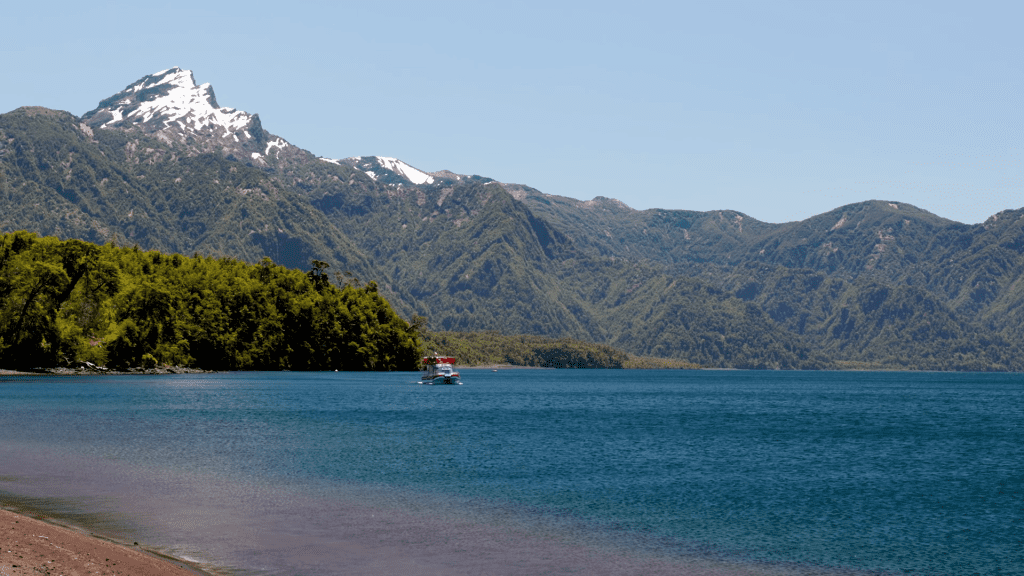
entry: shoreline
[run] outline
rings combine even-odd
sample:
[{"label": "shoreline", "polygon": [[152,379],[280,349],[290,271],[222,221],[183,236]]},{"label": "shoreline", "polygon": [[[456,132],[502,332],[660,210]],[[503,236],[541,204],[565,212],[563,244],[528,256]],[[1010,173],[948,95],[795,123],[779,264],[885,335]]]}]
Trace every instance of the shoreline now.
[{"label": "shoreline", "polygon": [[0,376],[14,376],[29,375],[33,375],[33,373],[14,370],[4,369],[0,368]]},{"label": "shoreline", "polygon": [[219,371],[191,368],[179,366],[165,366],[154,368],[132,368],[124,370],[118,370],[95,366],[72,368],[64,367],[42,368],[31,370],[16,370],[0,368],[0,376],[72,376],[95,375],[107,376],[112,375],[154,375],[177,374],[207,374],[218,373]]},{"label": "shoreline", "polygon": [[32,576],[56,574],[66,576],[113,576],[127,573],[133,576],[214,576],[214,573],[196,564],[150,549],[144,545],[121,543],[98,534],[59,524],[46,517],[35,517],[5,507],[0,508],[0,545],[0,574],[7,576]]},{"label": "shoreline", "polygon": [[552,367],[532,366],[520,366],[509,364],[489,364],[485,365],[464,366],[463,369],[474,369],[472,370],[483,369],[496,371],[499,370],[508,370],[512,369],[517,370],[523,369],[532,370],[553,370],[557,369]]}]

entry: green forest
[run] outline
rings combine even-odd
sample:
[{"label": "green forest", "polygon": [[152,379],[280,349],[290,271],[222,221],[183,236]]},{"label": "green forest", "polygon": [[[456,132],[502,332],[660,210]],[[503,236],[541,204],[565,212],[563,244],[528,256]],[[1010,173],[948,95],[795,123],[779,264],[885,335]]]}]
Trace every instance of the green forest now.
[{"label": "green forest", "polygon": [[609,346],[568,338],[557,339],[530,335],[503,335],[496,331],[468,332],[428,332],[424,332],[424,343],[427,351],[442,353],[456,357],[458,363],[471,366],[504,365],[531,367],[579,369],[583,368],[642,369],[697,369],[701,366],[681,360],[636,356]]},{"label": "green forest", "polygon": [[18,368],[65,366],[81,361],[119,369],[168,365],[217,370],[416,370],[420,355],[419,327],[402,320],[378,292],[377,284],[335,286],[330,280],[329,264],[314,260],[308,272],[286,268],[266,259],[255,265],[229,258],[193,257],[107,245],[101,246],[73,239],[63,240],[22,231],[0,235],[0,366]]},{"label": "green forest", "polygon": [[0,367],[34,369],[87,363],[122,370],[175,366],[211,370],[416,370],[424,349],[455,355],[460,365],[503,365],[560,368],[699,368],[689,362],[636,356],[608,346],[573,339],[502,335],[497,332],[426,332],[426,318],[415,316],[410,324],[397,315],[372,281],[364,286],[346,275],[330,273],[328,264],[314,259],[307,273],[274,264],[268,257],[254,265],[234,259],[173,254],[48,237],[22,231],[0,235]]}]

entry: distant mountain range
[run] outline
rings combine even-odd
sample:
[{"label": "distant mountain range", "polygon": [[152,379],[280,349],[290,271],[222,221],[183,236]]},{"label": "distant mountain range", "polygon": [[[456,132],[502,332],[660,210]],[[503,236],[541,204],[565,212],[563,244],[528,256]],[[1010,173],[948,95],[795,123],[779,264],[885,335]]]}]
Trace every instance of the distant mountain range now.
[{"label": "distant mountain range", "polygon": [[770,225],[733,211],[634,210],[614,199],[575,200],[479,176],[421,171],[393,157],[320,158],[263,129],[258,115],[219,106],[209,83],[197,86],[190,72],[175,67],[138,80],[82,116],[31,106],[0,115],[0,228],[187,254],[201,253],[256,262],[265,255],[286,266],[308,269],[313,258],[330,263],[338,281],[376,281],[400,314],[426,316],[432,330],[480,331],[576,338],[613,346],[638,354],[683,359],[709,366],[748,368],[886,368],[980,370],[1022,370],[1024,323],[1024,209],[1002,211],[979,225],[958,224],[896,200],[851,204],[800,222]]}]

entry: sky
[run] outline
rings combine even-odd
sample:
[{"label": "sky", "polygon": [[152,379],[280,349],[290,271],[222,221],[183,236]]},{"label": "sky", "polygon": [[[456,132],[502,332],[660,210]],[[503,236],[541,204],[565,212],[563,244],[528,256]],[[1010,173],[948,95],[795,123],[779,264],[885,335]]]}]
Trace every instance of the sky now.
[{"label": "sky", "polygon": [[145,75],[176,66],[193,71],[197,83],[212,83],[219,105],[259,114],[265,129],[316,155],[331,158],[373,155],[396,157],[423,171],[448,170],[531,186],[545,193],[587,200],[599,196],[617,199],[636,209],[735,210],[768,223],[800,220],[856,202],[875,199],[909,203],[949,219],[975,224],[1002,210],[1024,207],[1024,44],[1020,35],[1024,2],[869,1],[607,2],[337,2],[333,3],[281,2],[40,2],[5,6],[0,62],[0,113],[32,104],[82,114]]}]

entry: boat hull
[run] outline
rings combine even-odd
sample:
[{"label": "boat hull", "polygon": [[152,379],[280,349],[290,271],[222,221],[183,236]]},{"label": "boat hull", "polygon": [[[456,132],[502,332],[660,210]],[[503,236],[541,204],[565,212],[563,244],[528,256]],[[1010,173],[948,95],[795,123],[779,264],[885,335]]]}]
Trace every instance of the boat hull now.
[{"label": "boat hull", "polygon": [[420,383],[427,385],[461,385],[462,383],[458,374],[454,374],[450,376],[438,375],[431,377],[424,377]]}]

